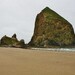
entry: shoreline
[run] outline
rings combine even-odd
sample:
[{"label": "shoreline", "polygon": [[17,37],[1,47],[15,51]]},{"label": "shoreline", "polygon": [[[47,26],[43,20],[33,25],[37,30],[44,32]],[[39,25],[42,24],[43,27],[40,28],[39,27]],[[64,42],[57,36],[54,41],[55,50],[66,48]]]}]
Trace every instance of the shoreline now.
[{"label": "shoreline", "polygon": [[31,50],[40,50],[49,51],[53,51],[64,52],[62,51],[67,52],[75,52],[75,48],[31,48]]},{"label": "shoreline", "polygon": [[51,51],[64,52],[75,52],[75,48],[21,48],[9,47],[0,47],[0,48],[4,48],[9,49],[7,48],[14,49],[18,49],[29,50],[33,50],[38,51],[36,50],[41,51]]}]

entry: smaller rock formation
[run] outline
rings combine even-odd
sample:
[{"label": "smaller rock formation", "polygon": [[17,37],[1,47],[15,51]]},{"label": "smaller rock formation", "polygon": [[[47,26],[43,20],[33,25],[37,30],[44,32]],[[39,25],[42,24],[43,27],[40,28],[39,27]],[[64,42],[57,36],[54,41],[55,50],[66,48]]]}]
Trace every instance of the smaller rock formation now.
[{"label": "smaller rock formation", "polygon": [[16,36],[16,34],[15,34],[11,37],[13,38],[6,36],[6,35],[2,37],[0,42],[0,46],[9,47],[11,47],[21,48],[25,48],[25,45],[26,47],[24,40],[19,41]]},{"label": "smaller rock formation", "polygon": [[18,44],[21,48],[24,48],[26,46],[24,41],[25,40],[21,39]]}]

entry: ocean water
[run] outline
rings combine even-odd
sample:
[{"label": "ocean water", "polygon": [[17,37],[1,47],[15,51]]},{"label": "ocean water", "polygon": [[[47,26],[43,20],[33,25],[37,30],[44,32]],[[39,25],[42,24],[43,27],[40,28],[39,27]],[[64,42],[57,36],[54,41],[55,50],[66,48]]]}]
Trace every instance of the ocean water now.
[{"label": "ocean water", "polygon": [[30,48],[33,50],[41,50],[54,51],[70,51],[68,52],[72,51],[70,52],[75,52],[75,48]]}]

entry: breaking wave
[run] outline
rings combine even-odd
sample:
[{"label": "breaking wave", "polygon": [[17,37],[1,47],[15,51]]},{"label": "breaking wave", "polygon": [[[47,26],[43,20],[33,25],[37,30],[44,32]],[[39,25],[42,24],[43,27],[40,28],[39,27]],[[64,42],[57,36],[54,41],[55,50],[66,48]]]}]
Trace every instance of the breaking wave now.
[{"label": "breaking wave", "polygon": [[42,50],[53,51],[68,51],[75,52],[75,48],[32,48],[30,49],[37,50]]}]

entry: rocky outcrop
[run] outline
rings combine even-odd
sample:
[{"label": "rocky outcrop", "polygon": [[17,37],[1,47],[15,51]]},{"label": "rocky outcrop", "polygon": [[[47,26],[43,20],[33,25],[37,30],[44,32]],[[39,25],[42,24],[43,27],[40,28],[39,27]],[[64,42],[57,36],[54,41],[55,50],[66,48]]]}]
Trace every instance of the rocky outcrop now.
[{"label": "rocky outcrop", "polygon": [[13,34],[12,39],[17,39],[17,38],[16,34]]},{"label": "rocky outcrop", "polygon": [[23,39],[21,39],[17,45],[21,48],[26,48],[26,47],[25,43]]},{"label": "rocky outcrop", "polygon": [[26,46],[24,42],[24,40],[19,41],[16,36],[16,34],[15,34],[11,37],[6,36],[6,35],[1,38],[0,45],[0,46],[4,47],[2,46],[8,47],[12,47],[21,48],[25,48]]},{"label": "rocky outcrop", "polygon": [[74,31],[72,25],[66,20],[62,17],[52,10],[49,8],[47,7],[44,9],[37,15],[35,23],[35,27],[33,36],[30,42],[29,43],[30,46],[37,47],[48,47],[59,46],[59,47],[72,45],[74,42]]}]

